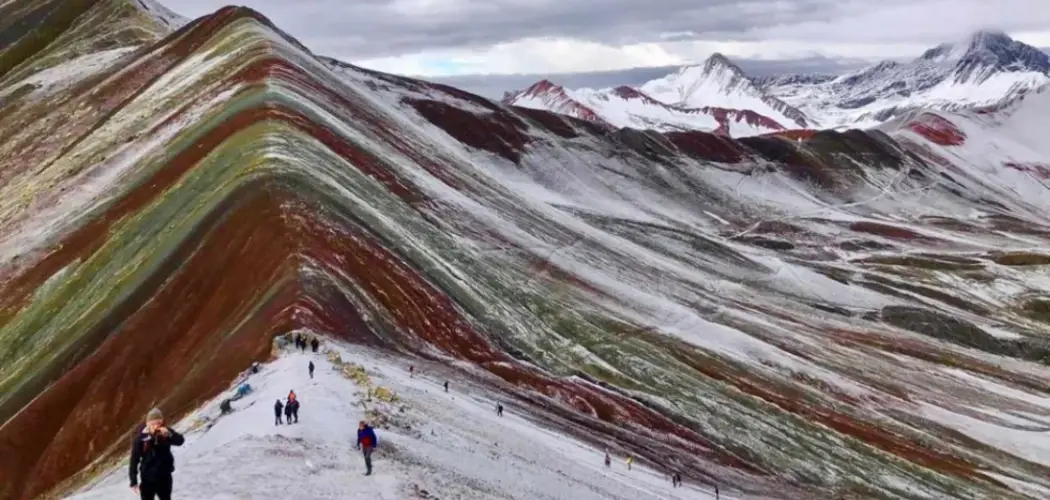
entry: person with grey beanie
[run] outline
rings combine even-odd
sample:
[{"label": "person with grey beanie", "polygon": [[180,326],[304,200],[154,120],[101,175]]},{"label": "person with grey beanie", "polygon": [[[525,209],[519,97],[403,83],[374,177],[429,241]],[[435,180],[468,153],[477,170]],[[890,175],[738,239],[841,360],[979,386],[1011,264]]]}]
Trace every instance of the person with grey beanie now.
[{"label": "person with grey beanie", "polygon": [[158,407],[148,411],[146,422],[137,427],[131,443],[130,476],[131,488],[145,500],[170,500],[173,487],[174,458],[171,452],[171,446],[181,446],[184,442],[184,436],[164,425],[164,415]]}]

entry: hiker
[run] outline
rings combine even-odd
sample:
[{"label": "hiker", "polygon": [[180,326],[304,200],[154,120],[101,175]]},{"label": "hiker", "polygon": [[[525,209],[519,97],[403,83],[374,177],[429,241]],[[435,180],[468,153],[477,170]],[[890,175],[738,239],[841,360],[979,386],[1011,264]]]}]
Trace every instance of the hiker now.
[{"label": "hiker", "polygon": [[376,435],[372,427],[368,425],[366,421],[362,420],[359,424],[357,444],[357,449],[360,449],[363,453],[366,469],[365,475],[371,475],[372,471],[372,463],[371,458],[372,452],[378,443]]},{"label": "hiker", "polygon": [[292,423],[291,419],[294,418],[294,423],[298,423],[298,411],[300,403],[298,399],[294,399],[287,402],[286,407],[286,411],[290,411],[291,416],[287,419],[289,423]]},{"label": "hiker", "polygon": [[604,461],[604,463],[607,468],[610,467],[611,467],[611,459],[607,451],[605,454]]},{"label": "hiker", "polygon": [[243,398],[245,395],[249,394],[252,390],[250,384],[243,384],[238,387],[233,399],[236,400]]},{"label": "hiker", "polygon": [[310,361],[308,367],[310,378],[313,379],[314,369],[315,371],[315,366],[312,361]]},{"label": "hiker", "polygon": [[294,342],[294,345],[296,349],[300,348],[301,342],[301,338],[299,334],[295,334],[293,338]]},{"label": "hiker", "polygon": [[259,364],[258,362],[254,362],[251,366],[251,373],[256,375],[259,371]]},{"label": "hiker", "polygon": [[410,365],[409,370],[410,374],[410,378],[414,378],[414,366],[412,365]]},{"label": "hiker", "polygon": [[294,422],[292,420],[293,404],[294,400],[291,399],[285,402],[284,409],[285,420],[286,424],[290,425]]},{"label": "hiker", "polygon": [[[162,412],[158,408],[154,408],[147,413],[146,422],[137,427],[131,443],[129,472],[131,489],[144,500],[170,500],[173,487],[174,458],[171,452],[171,446],[181,446],[184,442],[184,436],[165,426]],[[138,480],[141,475],[141,484]]]},{"label": "hiker", "polygon": [[313,352],[317,354],[319,347],[319,342],[318,340],[315,336],[311,341],[311,347]]},{"label": "hiker", "polygon": [[674,472],[671,476],[672,484],[675,488],[679,487],[680,483],[680,476],[678,472]]},{"label": "hiker", "polygon": [[631,470],[632,465],[634,460],[632,456],[629,456],[626,460],[626,462],[628,470]]},{"label": "hiker", "polygon": [[281,401],[277,399],[274,406],[275,420],[275,425],[279,425],[283,423],[282,420],[282,410],[285,408]]},{"label": "hiker", "polygon": [[296,399],[296,395],[294,391],[295,390],[290,390],[290,391],[287,397],[288,400],[292,400]]},{"label": "hiker", "polygon": [[497,415],[501,417],[503,416],[503,406],[501,403],[497,402]]},{"label": "hiker", "polygon": [[449,385],[448,381],[445,381],[444,384],[444,391],[447,392],[448,392],[448,389]]},{"label": "hiker", "polygon": [[220,415],[224,415],[228,414],[232,412],[232,408],[230,399],[226,398],[228,399],[224,399],[220,405]]}]

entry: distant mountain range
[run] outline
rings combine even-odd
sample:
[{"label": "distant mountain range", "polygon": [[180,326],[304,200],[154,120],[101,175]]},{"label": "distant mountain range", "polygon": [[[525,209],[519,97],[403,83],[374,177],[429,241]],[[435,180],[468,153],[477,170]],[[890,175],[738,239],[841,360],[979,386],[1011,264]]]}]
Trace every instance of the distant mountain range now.
[{"label": "distant mountain range", "polygon": [[958,42],[939,44],[908,63],[885,61],[847,74],[791,74],[753,78],[722,54],[714,54],[702,64],[682,67],[670,74],[635,86],[624,85],[603,89],[568,89],[544,79],[523,90],[506,94],[503,103],[537,109],[544,109],[614,126],[666,131],[681,130],[705,130],[738,137],[802,128],[851,128],[872,126],[916,108],[953,110],[978,106],[994,106],[1050,82],[1050,57],[1044,51],[1012,39],[1003,32],[979,31]]}]

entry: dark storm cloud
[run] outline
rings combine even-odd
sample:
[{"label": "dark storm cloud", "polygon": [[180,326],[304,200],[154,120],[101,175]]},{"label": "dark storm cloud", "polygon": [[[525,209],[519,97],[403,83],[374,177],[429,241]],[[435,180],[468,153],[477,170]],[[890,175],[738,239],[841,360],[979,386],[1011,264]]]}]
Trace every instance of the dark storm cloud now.
[{"label": "dark storm cloud", "polygon": [[[678,66],[635,68],[611,71],[552,74],[471,75],[425,78],[432,81],[444,83],[487,97],[497,99],[501,98],[505,92],[523,89],[542,79],[547,79],[569,88],[604,88],[622,85],[635,86],[678,70]],[[757,60],[733,58],[734,62],[749,75],[756,77],[793,73],[840,73],[861,68],[869,62],[858,60],[842,60],[819,57],[790,60]]]},{"label": "dark storm cloud", "polygon": [[[265,14],[286,31],[299,38],[316,52],[337,55],[343,58],[375,58],[433,49],[479,47],[531,37],[565,37],[612,44],[662,41],[661,35],[670,35],[674,38],[745,39],[762,28],[833,19],[854,3],[826,0],[394,0],[241,0],[244,4]],[[224,0],[178,0],[169,2],[169,6],[184,15],[195,17],[212,11],[224,4]]]}]

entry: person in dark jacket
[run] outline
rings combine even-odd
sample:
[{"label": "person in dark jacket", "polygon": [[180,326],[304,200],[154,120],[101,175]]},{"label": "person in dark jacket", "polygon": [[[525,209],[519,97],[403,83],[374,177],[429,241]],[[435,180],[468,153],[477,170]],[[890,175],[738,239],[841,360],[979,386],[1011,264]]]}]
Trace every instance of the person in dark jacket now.
[{"label": "person in dark jacket", "polygon": [[173,487],[174,458],[171,452],[171,446],[181,446],[184,442],[184,436],[165,426],[163,414],[157,407],[148,412],[145,423],[139,425],[136,429],[131,443],[129,471],[131,489],[144,500],[170,500]]},{"label": "person in dark jacket", "polygon": [[309,373],[311,380],[313,377],[314,372],[315,368],[315,365],[310,361],[308,367]]},{"label": "person in dark jacket", "polygon": [[286,410],[290,410],[290,415],[287,422],[292,423],[292,418],[294,418],[294,423],[298,423],[298,419],[299,399],[292,399],[287,402],[286,406]]},{"label": "person in dark jacket", "polygon": [[314,353],[318,352],[319,346],[319,342],[318,340],[315,336],[311,341],[311,346],[312,350]]},{"label": "person in dark jacket", "polygon": [[284,406],[281,401],[277,399],[274,406],[275,420],[275,425],[278,425],[282,424],[282,413]]},{"label": "person in dark jacket", "polygon": [[372,471],[372,465],[371,456],[374,449],[378,443],[376,435],[372,427],[368,425],[366,421],[362,420],[359,423],[357,442],[357,448],[363,452],[364,459],[366,467],[366,475],[371,475]]},{"label": "person in dark jacket", "polygon": [[497,415],[501,417],[503,416],[503,409],[504,411],[503,405],[499,402],[497,402],[497,406],[496,411],[497,409]]},{"label": "person in dark jacket", "polygon": [[284,408],[285,420],[288,425],[292,424],[292,409],[294,400],[289,400],[285,402]]}]

